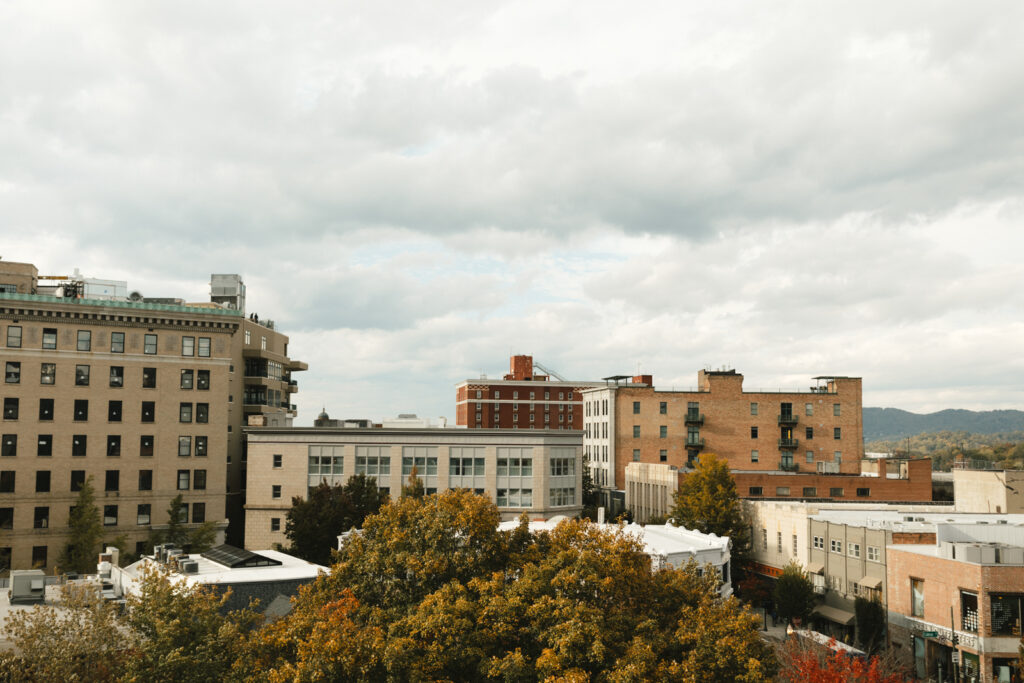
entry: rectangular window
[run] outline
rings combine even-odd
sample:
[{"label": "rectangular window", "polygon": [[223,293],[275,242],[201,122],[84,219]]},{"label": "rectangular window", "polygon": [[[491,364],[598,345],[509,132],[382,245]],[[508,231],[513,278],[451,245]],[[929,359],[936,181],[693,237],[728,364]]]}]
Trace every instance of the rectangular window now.
[{"label": "rectangular window", "polygon": [[207,472],[205,469],[198,469],[193,471],[193,489],[198,490],[206,490]]},{"label": "rectangular window", "polygon": [[824,549],[824,537],[820,536],[813,536],[813,548],[818,549]]},{"label": "rectangular window", "polygon": [[88,400],[84,399],[78,399],[74,401],[74,408],[73,417],[74,421],[88,421]]},{"label": "rectangular window", "polygon": [[858,558],[861,556],[861,551],[860,544],[851,542],[847,544],[848,551],[847,549],[848,556]]},{"label": "rectangular window", "polygon": [[144,334],[144,354],[150,355],[154,355],[157,353],[158,341],[156,334]]},{"label": "rectangular window", "polygon": [[47,385],[51,385],[55,384],[55,371],[56,365],[53,363],[41,363],[40,384]]},{"label": "rectangular window", "polygon": [[138,491],[148,491],[152,490],[153,472],[152,470],[139,470],[138,487]]},{"label": "rectangular window", "polygon": [[195,355],[195,338],[191,336],[182,336],[182,348],[181,355],[190,357]]},{"label": "rectangular window", "polygon": [[195,436],[195,453],[196,457],[203,457],[207,456],[207,449],[208,437],[204,436]]},{"label": "rectangular window", "polygon": [[193,407],[191,403],[180,403],[179,410],[179,422],[184,423],[192,423],[192,409]]},{"label": "rectangular window", "polygon": [[662,462],[667,462],[667,450],[662,448],[659,452],[659,461]]},{"label": "rectangular window", "polygon": [[211,343],[211,339],[208,337],[199,337],[198,342],[198,357],[210,357]]},{"label": "rectangular window", "polygon": [[750,435],[752,439],[757,439],[758,437],[758,427],[756,426],[751,426],[750,431]]},{"label": "rectangular window", "polygon": [[633,414],[640,414],[640,402],[636,401],[638,402],[633,402]]},{"label": "rectangular window", "polygon": [[[13,521],[14,507],[4,507],[0,509],[0,529],[7,530],[13,529]],[[0,553],[0,566],[5,570],[10,568],[10,548],[2,548],[4,552]]]},{"label": "rectangular window", "polygon": [[181,389],[192,389],[194,384],[194,371],[191,369],[181,369],[180,385]]},{"label": "rectangular window", "polygon": [[123,366],[111,366],[110,368],[109,387],[123,387],[124,379],[124,370]]},{"label": "rectangular window", "polygon": [[768,546],[767,534],[767,530],[764,528],[761,529],[762,547],[766,551]]},{"label": "rectangular window", "polygon": [[56,328],[43,328],[42,345],[42,349],[57,349],[57,332]]},{"label": "rectangular window", "polygon": [[1021,637],[1022,600],[1024,600],[1024,595],[1016,594],[990,593],[990,602],[991,631],[994,636],[1010,636]]},{"label": "rectangular window", "polygon": [[87,455],[87,439],[86,435],[74,435],[72,438],[72,456],[83,457]]},{"label": "rectangular window", "polygon": [[197,370],[196,387],[199,390],[209,390],[210,386],[210,370]]},{"label": "rectangular window", "polygon": [[103,526],[117,526],[118,520],[118,505],[105,505],[103,508]]},{"label": "rectangular window", "polygon": [[52,421],[54,413],[54,399],[50,398],[42,398],[39,403],[39,421]]},{"label": "rectangular window", "polygon": [[834,439],[836,440],[840,440],[841,438],[841,428],[839,427],[835,427],[834,430]]},{"label": "rectangular window", "polygon": [[751,450],[751,454],[750,459],[753,463],[759,462],[759,451],[757,450]]},{"label": "rectangular window", "polygon": [[639,462],[640,460],[640,449],[633,449],[632,456],[633,461],[635,462]]},{"label": "rectangular window", "polygon": [[7,327],[7,347],[14,348],[20,348],[22,344],[22,330],[21,326],[14,326],[12,325]]},{"label": "rectangular window", "polygon": [[805,461],[808,463],[814,463],[814,451],[810,450],[805,452]]},{"label": "rectangular window", "polygon": [[[272,459],[272,465],[273,469],[281,469],[282,465],[283,457],[281,454],[273,454]],[[357,474],[358,472],[358,466],[357,468]]]},{"label": "rectangular window", "polygon": [[204,424],[209,422],[209,403],[196,403],[195,419],[196,423]]},{"label": "rectangular window", "polygon": [[667,438],[667,426],[663,425],[659,427],[659,438],[663,439]]},{"label": "rectangular window", "polygon": [[803,487],[803,494],[802,492],[803,497],[816,497],[817,495],[816,491],[816,487]]},{"label": "rectangular window", "polygon": [[282,494],[282,489],[281,485],[272,485],[272,499],[280,499]]},{"label": "rectangular window", "polygon": [[191,436],[179,436],[178,451],[178,456],[186,457],[191,455]]},{"label": "rectangular window", "polygon": [[880,562],[880,548],[876,546],[867,546],[867,560],[875,562]]},{"label": "rectangular window", "polygon": [[837,403],[833,404],[833,415],[839,417],[837,416],[841,416],[841,404]]},{"label": "rectangular window", "polygon": [[911,615],[915,617],[924,617],[924,581],[919,579],[910,579],[911,587]]},{"label": "rectangular window", "polygon": [[783,497],[788,497],[790,494],[790,487],[776,487],[776,496]]},{"label": "rectangular window", "polygon": [[82,487],[86,479],[85,472],[84,470],[72,470],[70,476],[70,492],[78,492]]},{"label": "rectangular window", "polygon": [[33,528],[40,529],[45,529],[49,527],[49,507],[35,507],[34,512],[34,521]]},{"label": "rectangular window", "polygon": [[667,402],[660,402],[659,405],[659,414],[663,415],[667,414]]},{"label": "rectangular window", "polygon": [[177,470],[177,490],[187,490],[190,488],[191,472],[190,470]]},{"label": "rectangular window", "polygon": [[278,517],[273,517],[270,521],[270,530],[273,532],[279,532],[281,527],[281,519]]},{"label": "rectangular window", "polygon": [[120,470],[105,470],[105,482],[104,491],[109,492],[114,492],[119,491],[119,480]]},{"label": "rectangular window", "polygon": [[146,423],[150,423],[154,422],[155,416],[155,402],[149,402],[145,401],[141,403],[141,422]]},{"label": "rectangular window", "polygon": [[113,422],[121,422],[122,418],[122,401],[118,400],[108,401],[108,421]]},{"label": "rectangular window", "polygon": [[814,432],[813,427],[806,427],[805,430],[805,438],[809,440],[814,438],[813,437]]},{"label": "rectangular window", "polygon": [[90,365],[76,365],[75,380],[75,386],[88,386],[90,381]]},{"label": "rectangular window", "polygon": [[751,402],[750,405],[750,413],[753,417],[758,415],[758,403],[756,402]]},{"label": "rectangular window", "polygon": [[137,525],[144,526],[151,524],[151,504],[138,504],[137,509]]},{"label": "rectangular window", "polygon": [[19,399],[15,397],[4,398],[3,409],[3,419],[8,420],[17,420],[19,413]]},{"label": "rectangular window", "polygon": [[796,534],[792,534],[792,552],[795,557],[798,552],[798,538]]},{"label": "rectangular window", "polygon": [[36,473],[36,480],[35,491],[39,493],[48,493],[51,489],[51,472],[47,470],[38,470]]},{"label": "rectangular window", "polygon": [[748,490],[750,496],[763,496],[763,487],[759,486],[751,486]]},{"label": "rectangular window", "polygon": [[125,333],[121,332],[111,332],[111,353],[123,353],[124,351]]},{"label": "rectangular window", "polygon": [[870,488],[857,488],[856,493],[857,497],[870,497]]},{"label": "rectangular window", "polygon": [[835,539],[830,539],[830,552],[835,553],[842,554],[842,541]]},{"label": "rectangular window", "polygon": [[156,383],[157,369],[152,367],[144,367],[142,370],[142,388],[156,388]]},{"label": "rectangular window", "polygon": [[813,404],[811,403],[806,403],[805,406],[805,415],[808,416],[813,416]]},{"label": "rectangular window", "polygon": [[777,532],[777,552],[782,554],[783,550],[783,537],[782,532]]},{"label": "rectangular window", "polygon": [[192,503],[192,524],[200,524],[205,522],[205,503],[200,502]]},{"label": "rectangular window", "polygon": [[9,457],[17,455],[17,434],[4,434],[0,439],[0,456]]},{"label": "rectangular window", "polygon": [[833,487],[829,489],[830,493],[829,492],[830,497],[838,497],[840,498],[844,496],[844,489],[842,488]]},{"label": "rectangular window", "polygon": [[77,333],[77,351],[91,351],[91,331],[85,330],[79,330]]},{"label": "rectangular window", "polygon": [[5,383],[17,384],[20,383],[20,362],[13,362],[7,361],[5,369]]},{"label": "rectangular window", "polygon": [[640,429],[641,429],[639,425],[634,425],[633,428],[633,437],[635,438],[639,438],[641,434],[640,433]]},{"label": "rectangular window", "polygon": [[42,434],[37,436],[37,456],[46,457],[52,456],[53,435],[48,434]]},{"label": "rectangular window", "polygon": [[247,329],[244,334],[244,343],[248,346],[251,342],[251,331]]},{"label": "rectangular window", "polygon": [[152,457],[154,453],[154,435],[140,435],[140,457]]},{"label": "rectangular window", "polygon": [[122,437],[119,435],[108,435],[107,440],[107,457],[119,457],[121,454],[121,443]]}]

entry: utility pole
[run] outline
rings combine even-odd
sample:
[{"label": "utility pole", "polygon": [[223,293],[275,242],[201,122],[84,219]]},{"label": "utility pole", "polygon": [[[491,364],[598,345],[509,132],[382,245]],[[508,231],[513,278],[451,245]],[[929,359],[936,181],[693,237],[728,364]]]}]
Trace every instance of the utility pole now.
[{"label": "utility pole", "polygon": [[960,683],[959,670],[959,652],[957,648],[958,642],[958,637],[955,629],[955,625],[953,613],[953,607],[951,604],[950,609],[951,637],[953,650],[953,679],[954,683]]}]

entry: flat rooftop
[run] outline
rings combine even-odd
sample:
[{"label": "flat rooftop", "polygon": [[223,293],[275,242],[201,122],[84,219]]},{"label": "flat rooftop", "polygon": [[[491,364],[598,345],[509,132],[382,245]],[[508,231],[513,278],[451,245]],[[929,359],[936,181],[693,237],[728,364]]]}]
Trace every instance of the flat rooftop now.
[{"label": "flat rooftop", "polygon": [[240,311],[221,307],[214,304],[207,303],[185,304],[181,305],[126,301],[118,301],[102,299],[68,298],[45,295],[4,292],[0,292],[0,300],[23,302],[27,303],[68,305],[75,306],[126,309],[137,311],[168,312],[213,315],[218,315],[241,318],[244,314]]},{"label": "flat rooftop", "polygon": [[[187,556],[188,560],[197,561],[198,571],[193,574],[173,573],[174,578],[182,580],[189,585],[257,583],[312,579],[320,574],[330,572],[327,568],[275,550],[258,550],[253,553],[281,563],[279,565],[236,568],[229,567],[197,554]],[[140,579],[144,568],[161,566],[156,560],[146,557],[124,568],[123,572],[132,579]]]},{"label": "flat rooftop", "polygon": [[852,510],[844,509],[825,509],[809,516],[812,520],[859,526],[876,529],[887,529],[899,531],[933,531],[936,524],[955,524],[1024,525],[1024,514],[970,513],[957,513],[946,511],[910,511],[890,508],[886,509],[873,508]]}]

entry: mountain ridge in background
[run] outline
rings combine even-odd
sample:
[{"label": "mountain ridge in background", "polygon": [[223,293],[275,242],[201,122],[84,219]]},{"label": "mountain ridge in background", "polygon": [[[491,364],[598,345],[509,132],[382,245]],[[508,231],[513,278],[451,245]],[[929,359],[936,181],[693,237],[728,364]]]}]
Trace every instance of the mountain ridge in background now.
[{"label": "mountain ridge in background", "polygon": [[1024,431],[1024,410],[1005,410],[975,411],[959,409],[949,409],[927,414],[918,414],[896,408],[864,407],[863,412],[864,436],[865,443],[875,441],[897,439],[924,433],[946,431],[961,431],[978,434],[991,434],[1005,432]]}]

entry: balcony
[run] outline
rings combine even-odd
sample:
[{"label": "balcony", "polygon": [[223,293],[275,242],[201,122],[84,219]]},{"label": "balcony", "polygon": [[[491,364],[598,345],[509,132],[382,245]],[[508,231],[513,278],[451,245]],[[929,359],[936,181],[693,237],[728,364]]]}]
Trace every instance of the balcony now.
[{"label": "balcony", "polygon": [[704,446],[704,439],[699,437],[691,436],[688,435],[685,441],[686,448],[691,449],[702,449]]},{"label": "balcony", "polygon": [[793,425],[797,424],[798,420],[798,416],[794,414],[790,413],[783,413],[778,416],[778,425]]},{"label": "balcony", "polygon": [[298,384],[296,380],[288,380],[287,382],[289,387],[292,392],[297,392],[298,390]]},{"label": "balcony", "polygon": [[684,421],[685,425],[703,425],[704,421],[704,415],[695,411],[688,411],[685,416]]},{"label": "balcony", "polygon": [[799,444],[799,440],[794,438],[780,438],[778,441],[778,448],[781,450],[793,450],[797,449]]},{"label": "balcony", "polygon": [[784,462],[779,463],[779,470],[787,472],[797,472],[799,468],[798,464],[794,462]]}]

